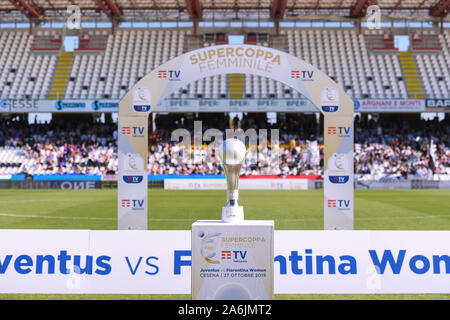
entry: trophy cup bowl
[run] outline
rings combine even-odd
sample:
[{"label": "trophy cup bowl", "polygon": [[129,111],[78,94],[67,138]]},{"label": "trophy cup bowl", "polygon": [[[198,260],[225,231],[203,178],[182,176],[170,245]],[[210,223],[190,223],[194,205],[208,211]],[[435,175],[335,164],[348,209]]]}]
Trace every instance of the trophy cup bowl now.
[{"label": "trophy cup bowl", "polygon": [[222,209],[222,222],[235,222],[244,220],[243,206],[239,206],[238,198],[239,200],[239,193],[238,188],[240,172],[246,156],[246,148],[243,142],[235,138],[224,140],[222,147],[218,151],[218,155],[225,172],[227,183],[227,204]]}]

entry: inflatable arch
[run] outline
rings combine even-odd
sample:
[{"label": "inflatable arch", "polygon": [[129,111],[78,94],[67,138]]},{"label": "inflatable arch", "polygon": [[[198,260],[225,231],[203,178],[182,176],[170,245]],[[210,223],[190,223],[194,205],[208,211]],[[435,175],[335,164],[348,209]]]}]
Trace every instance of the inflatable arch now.
[{"label": "inflatable arch", "polygon": [[119,103],[118,134],[119,169],[118,180],[118,229],[147,229],[148,195],[147,173],[148,141],[148,117],[154,107],[173,92],[191,82],[210,76],[233,73],[250,74],[266,77],[283,83],[297,91],[310,100],[324,116],[324,229],[353,229],[353,151],[354,135],[353,120],[354,106],[352,100],[332,79],[315,67],[296,57],[284,52],[270,48],[250,45],[220,45],[198,49],[179,56],[165,63],[137,82],[127,93]]}]

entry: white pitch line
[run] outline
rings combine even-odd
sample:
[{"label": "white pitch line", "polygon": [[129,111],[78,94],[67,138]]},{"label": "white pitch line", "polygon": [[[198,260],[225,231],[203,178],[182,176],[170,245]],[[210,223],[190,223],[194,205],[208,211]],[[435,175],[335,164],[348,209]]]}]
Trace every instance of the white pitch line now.
[{"label": "white pitch line", "polygon": [[[450,216],[440,215],[436,216],[409,216],[411,217],[405,216],[396,216],[392,217],[388,216],[384,217],[358,217],[354,219],[356,220],[362,220],[367,221],[374,220],[378,220],[399,219],[418,219],[439,218],[443,218],[450,217]],[[273,220],[278,221],[294,221],[316,221],[324,219],[322,218],[302,218],[294,219],[296,218],[288,219],[278,219],[276,218]]]},{"label": "white pitch line", "polygon": [[114,218],[98,217],[80,217],[60,216],[55,216],[35,215],[14,214],[2,213],[0,213],[0,216],[6,217],[23,218],[28,218],[49,219],[56,219],[77,220],[107,220],[109,221],[114,220],[118,220]]},{"label": "white pitch line", "polygon": [[[98,217],[81,217],[59,216],[32,215],[22,214],[18,214],[0,213],[0,217],[27,218],[47,219],[78,220],[95,220],[112,221],[116,221],[118,218]],[[450,217],[443,215],[433,216],[418,216],[384,217],[362,217],[354,219],[367,221],[374,220],[399,219],[416,219],[443,218]],[[162,222],[172,222],[170,221],[188,222],[195,221],[195,218],[153,218],[149,217],[149,221]],[[324,219],[322,218],[296,218],[286,219],[276,218],[273,220],[278,221],[290,222],[301,221],[316,221]]]},{"label": "white pitch line", "polygon": [[392,217],[388,216],[384,217],[371,217],[373,218],[368,217],[364,218],[364,217],[359,218],[355,218],[355,220],[379,220],[398,219],[419,219],[438,218],[443,218],[450,217],[450,216],[442,215],[430,215],[428,216],[410,216]]},{"label": "white pitch line", "polygon": [[[20,214],[0,213],[0,217],[24,218],[50,219],[83,220],[101,220],[114,221],[118,219],[116,218],[100,217],[86,217],[56,216],[36,215]],[[190,219],[186,218],[185,219],[181,218],[180,219],[176,218],[172,219],[162,218],[163,219],[153,218],[155,219],[149,218],[149,220],[154,221],[160,222],[169,221],[193,221],[197,220],[194,218]]]},{"label": "white pitch line", "polygon": [[150,221],[163,222],[177,221],[184,222],[193,222],[197,220],[199,219],[191,218],[192,219],[184,218],[176,218],[172,219],[168,218],[153,218],[149,217],[149,219]]},{"label": "white pitch line", "polygon": [[[1,203],[14,203],[14,204],[26,202],[52,202],[55,200],[53,199],[17,199],[7,200],[3,199],[2,198]],[[73,199],[58,199],[58,202],[73,202]]]}]

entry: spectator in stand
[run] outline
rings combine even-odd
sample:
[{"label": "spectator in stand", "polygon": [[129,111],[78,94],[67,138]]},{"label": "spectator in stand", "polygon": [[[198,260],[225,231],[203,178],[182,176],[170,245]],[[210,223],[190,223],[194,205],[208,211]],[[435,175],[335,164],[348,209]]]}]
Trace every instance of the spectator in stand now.
[{"label": "spectator in stand", "polygon": [[[54,122],[43,124],[29,124],[25,121],[0,120],[0,147],[19,147],[21,155],[27,160],[16,171],[31,174],[116,174],[118,165],[117,156],[117,124],[80,125],[75,123],[71,126],[62,126]],[[432,179],[434,174],[450,176],[450,166],[449,125],[448,120],[442,122],[432,121],[421,121],[418,127],[394,121],[362,121],[358,119],[355,122],[355,175],[361,179]],[[275,174],[280,175],[323,174],[323,142],[317,123],[303,123],[291,118],[278,124],[280,128],[280,146],[261,147],[257,150],[249,150],[242,172],[247,175]],[[148,167],[149,174],[222,174],[223,170],[213,151],[209,152],[205,145],[202,150],[184,150],[184,145],[170,141],[170,126],[177,128],[179,121],[150,134]],[[239,122],[243,130],[250,128],[273,128],[259,120],[245,117]],[[430,150],[432,141],[436,148],[432,158]],[[194,126],[190,126],[191,134]]]}]

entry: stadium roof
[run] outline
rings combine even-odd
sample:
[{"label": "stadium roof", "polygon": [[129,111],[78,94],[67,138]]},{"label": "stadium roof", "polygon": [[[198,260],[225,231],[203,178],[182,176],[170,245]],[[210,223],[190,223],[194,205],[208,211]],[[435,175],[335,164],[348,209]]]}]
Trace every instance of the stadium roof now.
[{"label": "stadium roof", "polygon": [[78,6],[83,16],[100,16],[104,15],[110,18],[116,18],[132,16],[151,16],[152,14],[161,15],[185,16],[191,19],[199,19],[212,17],[211,12],[232,16],[240,12],[254,12],[262,13],[271,19],[280,20],[284,18],[320,15],[325,16],[360,17],[365,16],[367,7],[374,4],[380,7],[384,16],[407,18],[411,18],[419,16],[431,18],[445,18],[450,11],[450,0],[0,0],[0,15],[5,16],[25,16],[29,18],[59,17],[67,15],[68,6]]}]

